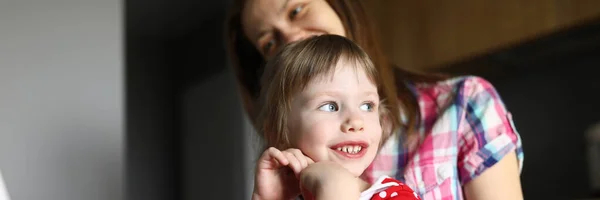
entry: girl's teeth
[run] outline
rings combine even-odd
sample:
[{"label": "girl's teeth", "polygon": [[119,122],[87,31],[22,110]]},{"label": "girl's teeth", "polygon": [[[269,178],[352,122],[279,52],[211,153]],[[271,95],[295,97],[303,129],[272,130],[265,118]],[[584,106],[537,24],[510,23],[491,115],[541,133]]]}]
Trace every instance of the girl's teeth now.
[{"label": "girl's teeth", "polygon": [[362,149],[362,147],[357,145],[358,146],[350,146],[338,147],[337,150],[340,151],[348,153],[355,154],[361,151]]}]

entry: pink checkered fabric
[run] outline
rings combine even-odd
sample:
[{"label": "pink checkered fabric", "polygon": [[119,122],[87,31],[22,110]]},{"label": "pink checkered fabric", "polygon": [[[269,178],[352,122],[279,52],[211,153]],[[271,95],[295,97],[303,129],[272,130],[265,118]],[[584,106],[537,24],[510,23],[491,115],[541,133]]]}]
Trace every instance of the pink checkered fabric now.
[{"label": "pink checkered fabric", "polygon": [[510,114],[506,109],[498,94],[491,84],[482,78],[472,76],[455,78],[432,84],[409,84],[418,98],[422,116],[422,122],[419,128],[420,141],[416,148],[409,149],[401,145],[403,140],[399,134],[394,134],[382,147],[378,155],[370,167],[364,172],[363,178],[372,183],[377,177],[384,176],[394,177],[404,182],[425,200],[456,200],[465,198],[461,187],[496,163],[506,154],[515,151],[519,160],[519,165],[522,169],[523,153],[520,138],[514,127]]}]

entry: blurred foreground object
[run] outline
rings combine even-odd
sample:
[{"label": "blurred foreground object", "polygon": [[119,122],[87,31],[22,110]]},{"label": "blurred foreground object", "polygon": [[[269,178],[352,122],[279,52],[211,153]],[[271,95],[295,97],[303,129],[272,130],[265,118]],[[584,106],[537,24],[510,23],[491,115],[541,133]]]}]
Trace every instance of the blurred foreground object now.
[{"label": "blurred foreground object", "polygon": [[0,200],[10,200],[9,195],[8,197],[8,193],[4,183],[1,171],[0,172]]}]

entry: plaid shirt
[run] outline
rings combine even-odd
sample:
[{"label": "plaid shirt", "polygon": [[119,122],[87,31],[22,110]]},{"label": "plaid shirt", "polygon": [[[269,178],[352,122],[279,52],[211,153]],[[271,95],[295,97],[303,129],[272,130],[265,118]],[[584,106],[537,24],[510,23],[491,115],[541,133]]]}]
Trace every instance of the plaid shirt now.
[{"label": "plaid shirt", "polygon": [[419,128],[419,141],[415,148],[408,149],[402,145],[403,138],[398,134],[394,134],[381,148],[379,154],[363,174],[363,178],[372,183],[377,178],[385,175],[393,177],[404,182],[425,200],[452,200],[465,199],[461,187],[496,163],[506,154],[515,151],[519,161],[519,168],[522,169],[523,153],[520,138],[514,127],[510,114],[506,109],[497,92],[490,83],[479,77],[468,76],[455,78],[432,84],[409,84],[417,97],[420,107],[422,123]]}]

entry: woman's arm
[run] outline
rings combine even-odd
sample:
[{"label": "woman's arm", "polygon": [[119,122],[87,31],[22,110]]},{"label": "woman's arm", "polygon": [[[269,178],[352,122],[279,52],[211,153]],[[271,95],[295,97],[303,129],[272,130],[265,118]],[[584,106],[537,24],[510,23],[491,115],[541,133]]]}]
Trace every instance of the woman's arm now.
[{"label": "woman's arm", "polygon": [[518,200],[523,199],[523,197],[519,175],[519,166],[515,152],[514,151],[504,156],[500,161],[486,170],[480,175],[467,183],[464,188],[466,199],[471,200],[506,200],[504,199]]}]

